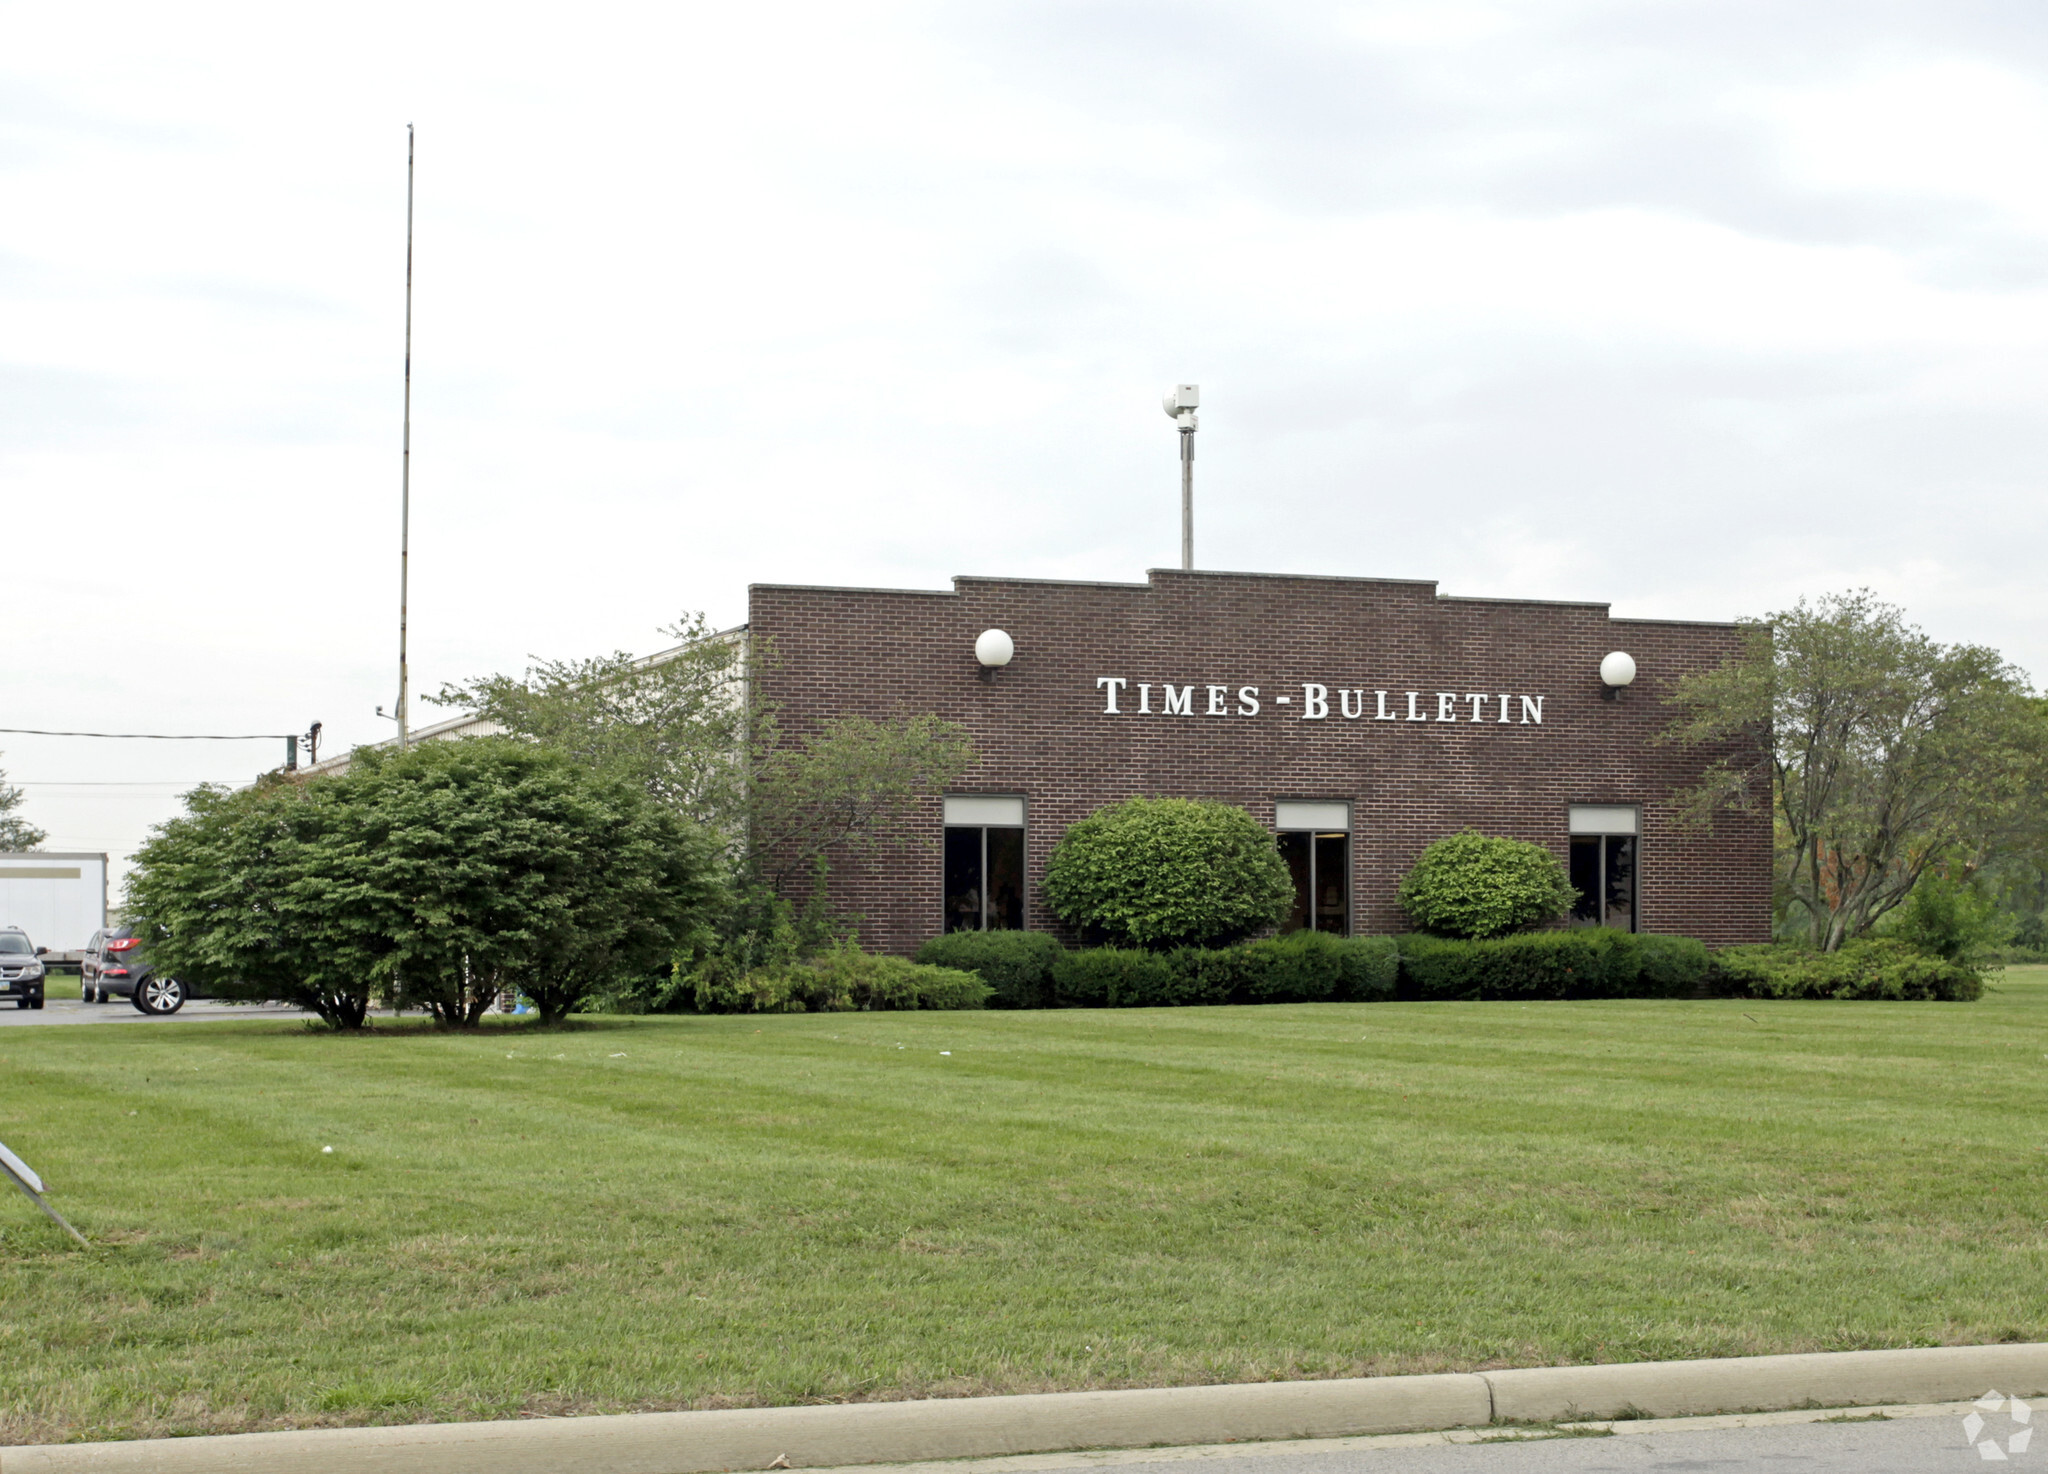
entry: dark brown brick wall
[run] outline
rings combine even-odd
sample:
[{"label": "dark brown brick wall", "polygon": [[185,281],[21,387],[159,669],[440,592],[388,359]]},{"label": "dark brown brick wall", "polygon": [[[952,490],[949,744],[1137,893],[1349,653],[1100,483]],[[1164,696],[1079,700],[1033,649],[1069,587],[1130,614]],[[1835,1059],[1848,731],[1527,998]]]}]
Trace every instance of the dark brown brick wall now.
[{"label": "dark brown brick wall", "polygon": [[[938,713],[971,731],[979,761],[953,791],[1026,795],[1031,928],[1059,930],[1036,893],[1050,849],[1070,823],[1133,794],[1211,797],[1241,805],[1270,824],[1276,799],[1347,800],[1353,805],[1353,918],[1360,934],[1404,930],[1394,886],[1425,844],[1468,825],[1566,850],[1571,803],[1637,804],[1644,810],[1639,879],[1642,930],[1694,936],[1715,945],[1768,939],[1772,844],[1768,813],[1723,816],[1707,834],[1676,827],[1668,798],[1712,756],[1653,741],[1672,713],[1661,701],[1681,674],[1716,665],[1739,648],[1733,625],[1610,619],[1606,605],[1438,597],[1434,583],[1155,571],[1144,586],[959,577],[953,593],[753,586],[749,625],[776,653],[762,684],[796,734],[838,714]],[[833,905],[860,915],[866,945],[907,953],[941,928],[940,804],[933,799],[895,844],[835,868]],[[990,683],[980,680],[972,642],[988,627],[1010,632],[1017,655]],[[1439,691],[1457,694],[1455,722],[1376,721],[1374,690],[1405,718],[1408,690],[1433,719]],[[1603,699],[1597,664],[1616,648],[1633,654],[1640,673],[1621,701]],[[1193,716],[1161,716],[1159,682],[1195,685]],[[1330,716],[1305,720],[1303,683],[1329,686]],[[1107,716],[1098,676],[1126,677],[1119,716]],[[1338,703],[1341,689],[1363,689],[1366,716],[1347,721]],[[1544,698],[1541,726],[1519,720],[1523,694]],[[1227,686],[1226,716],[1205,715],[1209,685]],[[1259,714],[1236,715],[1241,686],[1258,687]],[[1136,682],[1152,682],[1152,716],[1137,715]],[[1482,722],[1471,723],[1471,692],[1488,693]],[[1500,694],[1513,695],[1510,724],[1497,722]]]}]

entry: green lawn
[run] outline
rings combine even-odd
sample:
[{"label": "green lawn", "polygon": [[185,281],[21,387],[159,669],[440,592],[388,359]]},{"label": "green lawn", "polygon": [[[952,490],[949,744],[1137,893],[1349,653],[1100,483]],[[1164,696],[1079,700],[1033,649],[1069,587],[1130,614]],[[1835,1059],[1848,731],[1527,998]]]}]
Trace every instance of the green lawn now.
[{"label": "green lawn", "polygon": [[82,976],[77,970],[60,971],[50,970],[45,975],[45,999],[76,999],[81,996]]},{"label": "green lawn", "polygon": [[0,1135],[49,1178],[56,1203],[103,1247],[75,1252],[17,1195],[0,1203],[0,1438],[16,1441],[313,1424],[1156,1384],[2048,1337],[2048,968],[2013,969],[1982,1004],[1615,1002],[605,1020],[553,1035],[500,1026],[466,1038],[389,1027],[355,1040],[267,1022],[0,1028]]}]

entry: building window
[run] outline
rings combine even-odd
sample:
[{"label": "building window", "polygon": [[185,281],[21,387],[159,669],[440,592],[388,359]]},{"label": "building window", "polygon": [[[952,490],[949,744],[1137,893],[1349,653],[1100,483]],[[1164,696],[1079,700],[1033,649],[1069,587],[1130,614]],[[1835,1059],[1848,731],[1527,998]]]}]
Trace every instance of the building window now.
[{"label": "building window", "polygon": [[1604,926],[1631,932],[1638,929],[1638,880],[1639,812],[1634,806],[1576,805],[1570,807],[1570,880],[1578,895],[1569,920],[1574,927]]},{"label": "building window", "polygon": [[1347,936],[1350,930],[1349,805],[1342,802],[1278,801],[1275,819],[1279,849],[1294,879],[1295,899],[1291,912],[1281,928],[1283,934],[1309,929]]},{"label": "building window", "polygon": [[957,796],[944,799],[944,931],[1023,930],[1025,901],[1024,800],[1020,797]]}]

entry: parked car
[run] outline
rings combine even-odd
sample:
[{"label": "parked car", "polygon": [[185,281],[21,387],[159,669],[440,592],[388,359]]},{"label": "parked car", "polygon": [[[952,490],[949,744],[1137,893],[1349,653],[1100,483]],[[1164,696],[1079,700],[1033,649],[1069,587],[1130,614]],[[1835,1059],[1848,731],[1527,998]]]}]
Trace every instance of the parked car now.
[{"label": "parked car", "polygon": [[93,933],[81,962],[81,1000],[87,1004],[103,1003],[124,997],[143,1013],[167,1016],[178,1011],[189,996],[202,996],[177,979],[158,974],[140,952],[140,940],[129,928],[111,928]]},{"label": "parked car", "polygon": [[19,1009],[41,1009],[44,1005],[45,969],[41,959],[47,949],[33,946],[27,934],[18,928],[0,928],[0,998],[11,998]]}]

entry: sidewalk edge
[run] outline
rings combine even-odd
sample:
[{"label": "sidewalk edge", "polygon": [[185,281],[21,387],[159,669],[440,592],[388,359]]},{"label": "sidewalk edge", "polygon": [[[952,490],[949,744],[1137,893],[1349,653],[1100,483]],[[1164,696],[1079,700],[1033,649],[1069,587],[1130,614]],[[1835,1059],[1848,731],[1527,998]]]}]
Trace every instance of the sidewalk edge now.
[{"label": "sidewalk edge", "polygon": [[1512,1423],[1715,1414],[1968,1400],[1990,1389],[2026,1396],[2048,1393],[2048,1343],[1807,1354],[1336,1380],[335,1429],[0,1448],[0,1474],[702,1474],[766,1468],[780,1460],[795,1468],[926,1462],[1067,1451],[1366,1436]]}]

